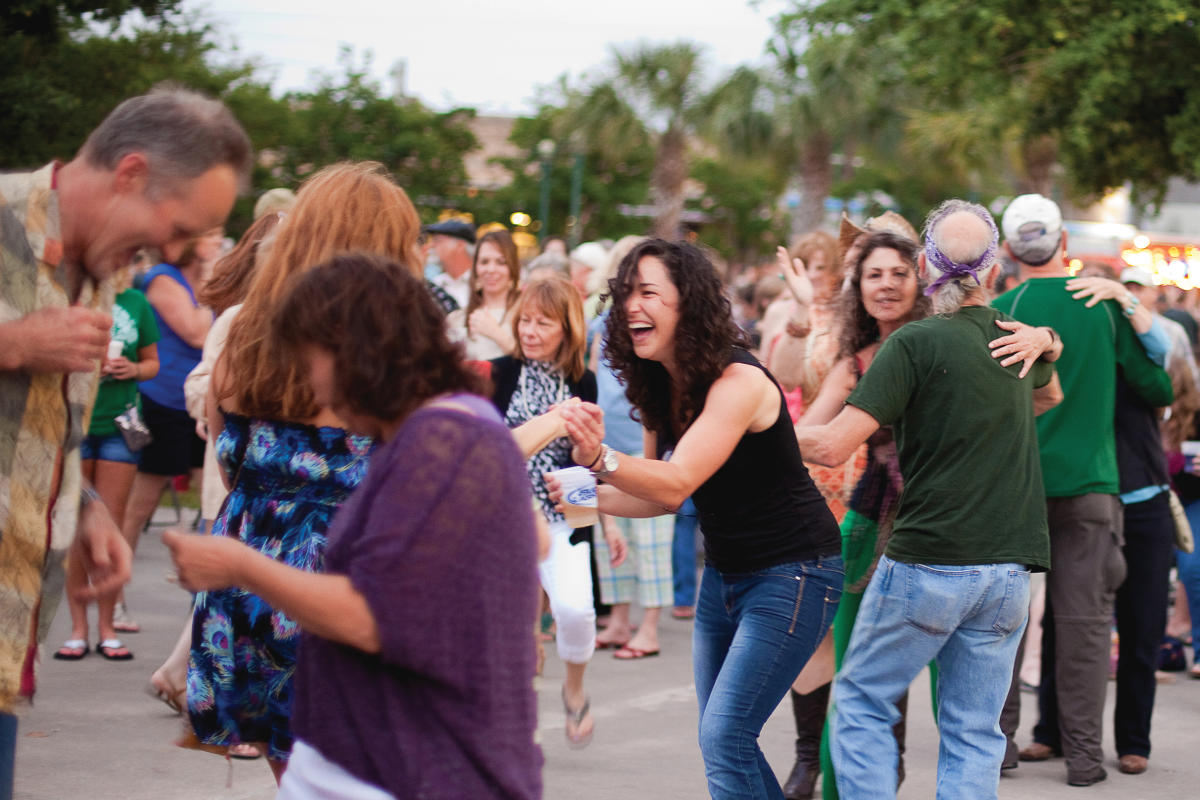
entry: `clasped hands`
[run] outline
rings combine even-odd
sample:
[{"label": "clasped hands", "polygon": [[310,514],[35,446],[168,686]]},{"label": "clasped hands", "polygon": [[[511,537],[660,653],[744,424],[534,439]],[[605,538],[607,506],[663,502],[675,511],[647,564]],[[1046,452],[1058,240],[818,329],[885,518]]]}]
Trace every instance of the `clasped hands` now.
[{"label": "clasped hands", "polygon": [[[599,460],[605,430],[603,421],[604,413],[595,403],[575,402],[559,406],[557,410],[563,422],[566,432],[572,443],[571,459],[580,466],[591,467]],[[610,564],[615,567],[624,562],[628,551],[627,541],[614,524],[607,524],[602,521],[601,530],[609,550]],[[560,511],[563,498],[561,484],[553,474],[546,474],[545,479],[551,500]]]},{"label": "clasped hands", "polygon": [[487,310],[483,308],[478,308],[469,316],[469,325],[472,331],[495,341],[501,339],[503,328]]},{"label": "clasped hands", "polygon": [[583,402],[565,407],[561,411],[565,424],[566,432],[572,443],[571,457],[576,464],[590,468],[598,460],[605,432],[604,413],[600,407],[593,403]]},{"label": "clasped hands", "polygon": [[[562,424],[565,435],[570,438],[572,445],[571,458],[577,465],[591,467],[598,460],[604,433],[603,412],[596,404],[578,401],[558,406],[550,412],[557,414]],[[558,506],[562,500],[561,484],[553,474],[547,472],[544,476],[551,500]]]}]

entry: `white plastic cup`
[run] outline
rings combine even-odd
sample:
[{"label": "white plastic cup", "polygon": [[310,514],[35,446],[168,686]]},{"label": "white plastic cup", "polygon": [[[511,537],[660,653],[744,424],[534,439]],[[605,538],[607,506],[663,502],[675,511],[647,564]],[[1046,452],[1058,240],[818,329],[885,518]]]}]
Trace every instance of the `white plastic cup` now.
[{"label": "white plastic cup", "polygon": [[565,521],[571,528],[580,528],[598,524],[597,496],[596,479],[588,469],[576,466],[553,471],[549,473],[558,479],[562,487],[563,499],[561,504]]},{"label": "white plastic cup", "polygon": [[107,354],[107,359],[110,361],[121,356],[124,348],[123,342],[113,339],[108,343]]}]

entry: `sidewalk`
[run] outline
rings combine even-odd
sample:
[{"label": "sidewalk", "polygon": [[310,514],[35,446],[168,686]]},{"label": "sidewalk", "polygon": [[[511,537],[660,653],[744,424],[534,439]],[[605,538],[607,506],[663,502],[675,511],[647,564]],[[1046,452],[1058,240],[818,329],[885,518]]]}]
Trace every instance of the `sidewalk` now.
[{"label": "sidewalk", "polygon": [[[124,638],[137,657],[131,662],[108,662],[94,653],[79,663],[55,661],[49,655],[70,632],[65,605],[60,609],[45,649],[36,706],[21,715],[15,793],[18,800],[62,800],[79,797],[100,800],[266,800],[274,795],[274,782],[264,761],[227,763],[217,756],[173,747],[182,720],[144,692],[150,674],[167,655],[181,628],[190,601],[186,593],[166,580],[170,567],[158,525],[142,539],[128,596],[129,607],[144,631]],[[544,677],[538,681],[542,741],[545,755],[545,797],[549,800],[609,800],[613,798],[704,798],[707,794],[695,733],[695,701],[691,682],[690,623],[667,619],[661,628],[662,656],[638,662],[617,662],[607,652],[598,652],[586,677],[597,722],[595,741],[585,751],[571,751],[565,746],[559,689],[563,671],[550,642]],[[1200,784],[1200,681],[1184,678],[1160,687],[1154,726],[1155,749],[1149,772],[1137,777],[1117,773],[1110,729],[1106,731],[1109,780],[1086,789],[1068,788],[1062,760],[1023,765],[1000,781],[1000,797],[1007,800],[1069,797],[1091,800],[1123,800],[1194,797]],[[928,677],[923,673],[911,692],[906,780],[900,798],[931,798],[935,793],[937,740],[930,709]],[[791,767],[793,730],[789,703],[785,700],[765,728],[760,742],[781,780]],[[1021,744],[1027,744],[1036,713],[1033,695],[1025,693]],[[174,513],[161,509],[157,521],[173,521]]]}]

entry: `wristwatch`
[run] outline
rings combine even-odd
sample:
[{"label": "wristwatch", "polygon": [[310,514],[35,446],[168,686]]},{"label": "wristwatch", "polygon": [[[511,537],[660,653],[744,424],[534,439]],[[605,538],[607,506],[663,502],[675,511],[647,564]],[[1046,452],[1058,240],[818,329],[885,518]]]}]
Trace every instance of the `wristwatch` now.
[{"label": "wristwatch", "polygon": [[615,471],[618,466],[618,452],[606,445],[602,445],[600,454],[597,459],[589,469],[594,476],[600,477],[605,476]]}]

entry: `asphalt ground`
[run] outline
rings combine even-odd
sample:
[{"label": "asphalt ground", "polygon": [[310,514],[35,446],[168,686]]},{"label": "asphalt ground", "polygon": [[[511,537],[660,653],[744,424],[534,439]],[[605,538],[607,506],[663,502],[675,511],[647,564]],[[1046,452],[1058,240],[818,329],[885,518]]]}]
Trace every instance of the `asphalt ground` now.
[{"label": "asphalt ground", "polygon": [[[168,654],[182,626],[189,603],[189,595],[167,580],[171,565],[157,532],[175,516],[162,508],[136,555],[134,577],[126,593],[130,610],[142,626],[142,632],[124,637],[136,659],[110,663],[94,653],[79,662],[55,661],[48,656],[70,633],[65,603],[54,622],[44,655],[36,704],[21,713],[15,795],[20,800],[67,800],[73,798],[148,800],[266,799],[274,796],[274,782],[265,761],[233,761],[172,745],[181,730],[181,719],[145,692],[150,674]],[[598,651],[586,676],[596,720],[595,740],[584,750],[567,749],[563,733],[564,717],[558,692],[564,671],[549,642],[544,676],[537,680],[546,799],[555,800],[610,800],[614,798],[703,798],[708,796],[695,734],[696,710],[690,666],[691,623],[666,618],[661,627],[661,656],[624,663]],[[1000,799],[1078,798],[1124,800],[1198,797],[1200,782],[1200,681],[1181,676],[1173,683],[1159,685],[1150,769],[1138,777],[1117,773],[1110,726],[1105,733],[1109,779],[1086,789],[1067,787],[1063,760],[1023,764],[1000,780]],[[923,674],[911,688],[906,781],[898,794],[903,799],[935,796],[937,736],[930,709],[928,678]],[[761,746],[782,780],[791,768],[794,731],[789,703],[785,699],[762,733]],[[1036,715],[1034,695],[1024,692],[1021,744],[1027,744]],[[1112,684],[1106,713],[1111,718]]]}]

